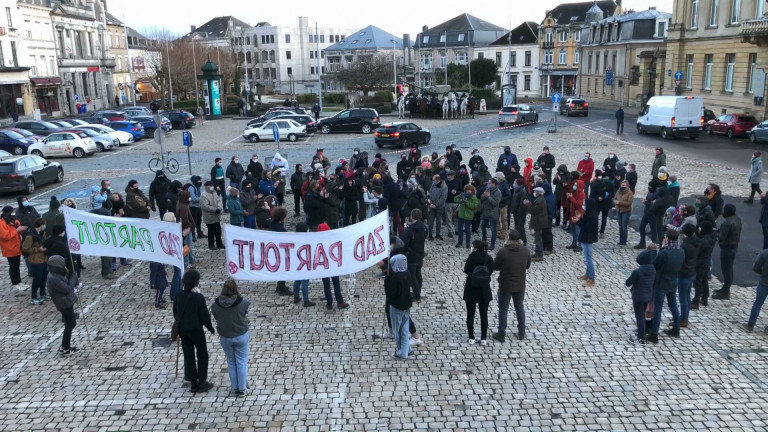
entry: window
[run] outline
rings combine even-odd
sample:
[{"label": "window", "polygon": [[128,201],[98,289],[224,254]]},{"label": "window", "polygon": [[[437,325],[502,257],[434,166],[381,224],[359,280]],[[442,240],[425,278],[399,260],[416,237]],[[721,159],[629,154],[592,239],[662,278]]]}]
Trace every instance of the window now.
[{"label": "window", "polygon": [[750,53],[749,56],[748,68],[747,87],[747,91],[750,93],[754,93],[754,79],[756,71],[756,63],[757,53]]},{"label": "window", "polygon": [[30,63],[29,63],[31,67],[30,70],[30,75],[33,76],[37,76],[37,72],[36,57],[34,56],[30,56]]},{"label": "window", "polygon": [[315,67],[313,66],[311,67],[310,68],[310,73],[311,75],[315,75]]},{"label": "window", "polygon": [[270,50],[269,55],[269,61],[273,63],[275,62],[275,52],[274,50]]},{"label": "window", "polygon": [[543,64],[545,65],[549,65],[553,64],[553,52],[551,51],[546,51],[544,54]]},{"label": "window", "polygon": [[591,87],[591,78],[588,78],[587,87],[587,93],[588,93],[592,92],[590,91]]},{"label": "window", "polygon": [[529,75],[524,75],[524,91],[530,91],[531,89],[531,76]]},{"label": "window", "polygon": [[447,66],[447,56],[445,50],[439,50],[439,54],[438,65],[439,68],[446,68]]},{"label": "window", "polygon": [[765,2],[761,1],[756,1],[755,13],[755,17],[758,18],[762,18],[764,14],[765,8]]},{"label": "window", "polygon": [[497,67],[501,66],[502,57],[502,53],[500,52],[496,52],[496,58],[495,62]]},{"label": "window", "polygon": [[[54,57],[50,57],[49,60],[49,68],[48,70],[50,75],[57,75],[55,68],[55,66]],[[0,63],[2,63],[2,48],[0,45]]]},{"label": "window", "polygon": [[525,51],[525,65],[526,67],[530,67],[531,65],[531,51]]},{"label": "window", "polygon": [[561,42],[567,42],[568,36],[568,35],[567,31],[562,31],[558,32],[558,41]]},{"label": "window", "polygon": [[559,53],[558,60],[558,64],[563,65],[567,64],[566,63],[567,58],[567,54],[565,51],[561,50]]},{"label": "window", "polygon": [[657,21],[656,24],[656,35],[654,35],[658,38],[663,38],[667,36],[667,31],[666,27],[667,23],[666,21]]},{"label": "window", "polygon": [[576,31],[574,34],[574,41],[576,42],[580,42],[580,31]]},{"label": "window", "polygon": [[76,51],[75,55],[81,57],[83,57],[82,39],[82,35],[80,31],[76,31],[74,35],[75,43],[76,47]]},{"label": "window", "polygon": [[433,66],[432,59],[432,53],[423,53],[425,54],[421,54],[421,70],[431,70]]},{"label": "window", "polygon": [[732,0],[731,6],[731,10],[730,23],[733,24],[738,24],[740,20],[740,16],[741,0]]},{"label": "window", "polygon": [[18,62],[17,55],[16,44],[15,40],[10,42],[12,58],[12,63],[14,67],[18,67]]},{"label": "window", "polygon": [[690,54],[686,56],[687,58],[686,82],[685,86],[686,86],[687,90],[692,88],[693,78],[694,58],[694,55]]},{"label": "window", "polygon": [[310,51],[310,56],[309,54],[310,59],[314,59],[315,57],[314,55],[315,51]]},{"label": "window", "polygon": [[712,69],[713,65],[713,54],[706,54],[705,57],[704,85],[704,90],[711,90]]},{"label": "window", "polygon": [[595,73],[598,74],[600,73],[600,55],[601,54],[597,53],[595,55]]},{"label": "window", "polygon": [[285,34],[284,36],[285,40],[285,43],[290,43],[291,41],[290,34]]},{"label": "window", "polygon": [[291,51],[286,51],[286,59],[289,60],[292,58],[291,55]]},{"label": "window", "polygon": [[448,34],[444,33],[440,35],[440,39],[439,42],[441,43],[445,43],[446,41],[447,35]]},{"label": "window", "polygon": [[478,52],[478,59],[484,59],[484,53],[482,52]]},{"label": "window", "polygon": [[324,43],[325,39],[325,35],[323,34],[321,34],[320,37],[320,43]]},{"label": "window", "polygon": [[5,10],[6,10],[7,22],[9,28],[12,28],[13,26],[11,9],[10,7],[6,7]]},{"label": "window", "polygon": [[[593,53],[590,51],[588,54],[587,73],[592,73],[592,63]],[[589,89],[589,84],[588,87]]]},{"label": "window", "polygon": [[551,44],[553,39],[551,31],[547,32],[546,31],[545,38],[545,42],[549,44]]},{"label": "window", "polygon": [[122,61],[120,57],[118,56],[116,57],[117,63],[117,70],[122,70]]},{"label": "window", "polygon": [[580,61],[580,54],[577,50],[574,54],[574,65],[578,65]]},{"label": "window", "polygon": [[422,43],[427,44],[429,43],[429,35],[424,35],[422,38]]},{"label": "window", "polygon": [[726,54],[726,64],[725,77],[724,90],[729,92],[733,91],[733,81],[734,75],[735,61],[736,55],[733,53],[729,54]]},{"label": "window", "polygon": [[517,52],[513,51],[511,53],[511,67],[516,67],[516,53]]},{"label": "window", "polygon": [[271,76],[272,79],[276,79],[277,75],[276,71],[278,70],[275,68],[270,68]]},{"label": "window", "polygon": [[691,15],[690,28],[694,29],[698,27],[699,2],[699,0],[692,0]]},{"label": "window", "polygon": [[462,65],[466,65],[468,61],[468,53],[465,51],[454,51],[454,59],[456,64]]},{"label": "window", "polygon": [[718,12],[719,0],[711,0],[710,2],[709,17],[709,26],[712,27],[717,27],[717,18],[718,20],[717,14]]},{"label": "window", "polygon": [[465,34],[463,33],[458,35],[458,41],[461,42],[465,41]]},{"label": "window", "polygon": [[269,42],[270,44],[274,44],[274,35],[269,35]]}]

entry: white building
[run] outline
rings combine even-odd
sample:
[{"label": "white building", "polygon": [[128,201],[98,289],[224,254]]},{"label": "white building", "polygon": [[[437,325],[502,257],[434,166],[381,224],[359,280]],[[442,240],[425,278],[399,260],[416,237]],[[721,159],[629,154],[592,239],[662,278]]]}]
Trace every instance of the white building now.
[{"label": "white building", "polygon": [[61,107],[59,99],[59,88],[62,82],[58,72],[58,58],[51,16],[50,2],[41,0],[25,0],[17,2],[17,6],[23,22],[23,44],[26,54],[25,64],[30,67],[29,73],[31,90],[36,100],[36,108],[39,108],[42,116],[61,116]]},{"label": "white building", "polygon": [[18,10],[16,1],[8,0],[1,0],[0,5],[0,12],[4,12],[0,18],[0,123],[9,123],[15,114],[22,116],[32,114],[34,107],[33,98],[30,93],[28,60],[23,45],[23,33],[21,27],[23,20]]},{"label": "white building", "polygon": [[510,85],[517,89],[517,97],[539,97],[539,61],[538,24],[534,22],[524,22],[486,47],[479,47],[475,49],[475,58],[493,59],[498,67],[497,78],[493,88],[498,91],[505,85]]}]

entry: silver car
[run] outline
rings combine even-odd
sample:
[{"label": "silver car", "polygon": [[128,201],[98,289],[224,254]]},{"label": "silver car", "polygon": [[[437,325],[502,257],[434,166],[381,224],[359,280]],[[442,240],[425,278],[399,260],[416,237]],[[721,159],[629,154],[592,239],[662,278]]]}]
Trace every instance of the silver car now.
[{"label": "silver car", "polygon": [[764,142],[768,142],[768,120],[765,120],[752,128],[749,132],[750,141],[753,143]]},{"label": "silver car", "polygon": [[538,112],[532,107],[525,104],[514,105],[504,106],[499,112],[498,124],[502,127],[511,124],[521,124],[529,122],[538,123]]}]

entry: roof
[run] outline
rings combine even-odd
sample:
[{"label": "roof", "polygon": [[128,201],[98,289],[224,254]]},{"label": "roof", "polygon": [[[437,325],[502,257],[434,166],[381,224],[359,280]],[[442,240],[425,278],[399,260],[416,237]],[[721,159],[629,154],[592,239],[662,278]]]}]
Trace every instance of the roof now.
[{"label": "roof", "polygon": [[109,12],[105,12],[106,22],[107,25],[114,25],[121,26],[124,24],[123,23],[111,14]]},{"label": "roof", "polygon": [[491,46],[508,45],[517,45],[538,44],[538,29],[539,23],[529,21],[522,23],[517,27],[490,44]]},{"label": "roof", "polygon": [[245,22],[238,19],[232,16],[220,16],[210,20],[201,26],[181,37],[184,38],[188,38],[194,35],[199,35],[207,39],[229,38],[229,23],[231,22],[233,27],[251,28],[251,26]]},{"label": "roof", "polygon": [[324,52],[335,51],[362,50],[371,50],[393,48],[393,39],[396,48],[403,48],[403,40],[375,26],[371,25],[358,31],[351,35],[347,35],[344,39],[331,45],[323,50]]},{"label": "roof", "polygon": [[642,11],[629,13],[612,17],[605,18],[599,22],[601,23],[624,22],[640,20],[672,19],[672,14],[667,12],[663,12],[656,10],[651,10]]},{"label": "roof", "polygon": [[485,21],[469,14],[465,13],[460,15],[423,32],[427,34],[432,34],[446,32],[477,31],[505,31],[505,29]]},{"label": "roof", "polygon": [[575,22],[584,22],[588,11],[596,4],[603,12],[604,16],[609,17],[613,15],[618,6],[614,0],[601,0],[597,1],[590,1],[575,3],[564,3],[557,6],[549,12],[559,25],[564,25]]}]

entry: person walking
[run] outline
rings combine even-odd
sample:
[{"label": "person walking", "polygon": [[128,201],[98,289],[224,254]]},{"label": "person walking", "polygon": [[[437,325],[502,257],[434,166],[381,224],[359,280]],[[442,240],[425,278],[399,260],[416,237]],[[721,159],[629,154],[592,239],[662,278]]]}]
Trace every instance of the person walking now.
[{"label": "person walking", "polygon": [[678,275],[677,284],[677,288],[680,305],[680,326],[687,329],[689,322],[688,320],[691,308],[691,288],[696,276],[696,265],[701,245],[701,241],[696,234],[696,226],[686,222],[681,229],[683,236],[681,247],[684,253],[684,261]]},{"label": "person walking", "polygon": [[420,303],[422,298],[421,292],[423,281],[421,270],[423,266],[424,255],[424,248],[428,233],[427,227],[422,220],[422,212],[418,209],[413,209],[410,213],[410,219],[411,223],[405,228],[403,234],[399,237],[404,244],[403,249],[404,253],[408,260],[407,267],[412,279],[411,287],[413,290],[413,302]]},{"label": "person walking", "polygon": [[176,294],[173,306],[173,317],[179,324],[179,335],[184,357],[184,379],[191,382],[190,388],[193,393],[206,392],[214,386],[207,381],[208,371],[208,355],[207,344],[203,328],[207,328],[211,334],[215,334],[206,302],[204,297],[197,288],[199,284],[200,274],[196,269],[190,269],[183,275],[183,290]]},{"label": "person walking", "polygon": [[22,253],[21,250],[21,236],[28,228],[22,225],[13,215],[14,209],[10,206],[5,206],[2,210],[2,214],[0,218],[0,251],[3,257],[5,257],[8,263],[8,268],[12,289],[16,290],[28,288],[21,284],[20,266]]},{"label": "person walking", "polygon": [[763,171],[763,166],[761,158],[761,151],[756,151],[752,154],[750,171],[748,175],[748,181],[751,187],[749,198],[744,202],[749,204],[753,203],[755,193],[762,196],[762,191],[760,187],[760,183]]},{"label": "person walking", "polygon": [[616,134],[619,135],[623,135],[624,127],[624,119],[625,115],[624,111],[622,107],[619,107],[615,114],[615,116],[617,123],[617,129]]},{"label": "person walking", "polygon": [[657,147],[655,150],[655,157],[652,166],[652,178],[657,178],[659,170],[662,166],[666,166],[666,155],[664,152],[662,147]]},{"label": "person walking", "polygon": [[510,230],[506,243],[498,252],[494,260],[494,269],[499,272],[497,279],[499,286],[497,296],[499,310],[498,315],[498,331],[492,335],[494,339],[503,343],[506,337],[507,317],[510,301],[513,303],[517,320],[518,331],[517,336],[518,340],[523,340],[525,336],[525,318],[524,301],[526,285],[526,274],[532,262],[530,251],[523,244],[519,233],[515,230]]},{"label": "person walking", "polygon": [[[467,276],[464,286],[463,298],[467,308],[467,314],[466,321],[470,344],[478,343],[482,345],[487,345],[488,315],[488,310],[492,295],[490,284],[492,274],[494,270],[494,261],[487,252],[487,242],[476,240],[472,244],[473,249],[466,261],[464,267],[464,272]],[[475,338],[474,326],[475,312],[479,308],[481,327],[481,334],[480,338]]]},{"label": "person walking", "polygon": [[213,188],[214,183],[211,181],[206,181],[204,185],[204,191],[201,197],[202,222],[206,224],[208,233],[208,245],[210,250],[224,249],[221,233],[220,216],[223,210],[222,206],[222,202],[218,197]]},{"label": "person walking", "polygon": [[49,273],[46,284],[47,289],[56,308],[61,314],[64,325],[64,330],[62,337],[61,345],[58,350],[59,355],[67,356],[78,351],[76,347],[71,346],[71,338],[72,332],[76,324],[76,315],[74,311],[74,306],[78,301],[76,286],[80,283],[77,275],[68,270],[65,262],[65,258],[59,255],[54,255],[47,259],[47,266]]},{"label": "person walking", "polygon": [[411,289],[412,279],[408,272],[408,258],[401,254],[390,257],[390,265],[391,271],[386,274],[384,283],[387,302],[390,306],[389,312],[392,325],[392,331],[396,345],[396,351],[393,357],[404,360],[411,354],[409,329],[410,315],[410,311],[413,301],[411,297]]},{"label": "person walking", "polygon": [[655,250],[645,250],[636,256],[636,261],[639,267],[633,271],[628,279],[626,280],[625,285],[631,287],[633,310],[635,315],[637,332],[634,336],[630,338],[630,342],[636,344],[645,344],[646,332],[646,317],[645,315],[648,304],[652,299],[653,291],[653,286],[656,275],[656,271],[653,264],[657,254]]},{"label": "person walking", "polygon": [[499,214],[499,204],[501,200],[501,193],[498,187],[498,180],[492,177],[488,182],[485,190],[480,198],[481,204],[482,236],[483,241],[487,241],[487,229],[490,224],[491,234],[490,250],[495,249],[495,245],[497,234],[497,225]]},{"label": "person walking", "polygon": [[249,320],[247,315],[250,304],[249,300],[242,297],[235,281],[231,278],[227,278],[223,285],[222,291],[211,306],[211,313],[216,322],[216,329],[219,335],[220,343],[226,357],[231,389],[235,396],[243,396],[247,388],[249,349]]},{"label": "person walking", "polygon": [[34,222],[34,229],[27,230],[21,245],[21,251],[28,261],[29,270],[32,274],[33,279],[31,287],[31,303],[34,305],[42,305],[44,300],[50,300],[50,298],[46,293],[47,263],[47,257],[45,253],[44,240],[45,222],[41,217]]},{"label": "person walking", "polygon": [[587,287],[591,287],[595,285],[595,271],[593,261],[593,244],[598,242],[598,213],[596,200],[589,198],[585,202],[585,209],[584,214],[579,223],[579,231],[578,242],[584,258],[586,270],[585,274],[578,278],[584,281],[582,286]]},{"label": "person walking", "polygon": [[[753,265],[753,271],[761,276],[756,289],[756,297],[751,309],[750,315],[746,324],[743,324],[744,329],[748,332],[753,332],[762,307],[768,295],[768,248],[759,253]],[[768,332],[768,325],[766,328],[766,332]]]},{"label": "person walking", "polygon": [[543,241],[543,230],[548,226],[547,219],[547,214],[546,203],[544,197],[544,188],[537,187],[533,189],[534,201],[525,200],[524,204],[531,215],[529,228],[534,231],[535,251],[535,255],[532,259],[533,262],[539,262],[543,261],[544,248]]},{"label": "person walking", "polygon": [[[677,302],[676,287],[679,273],[684,263],[685,255],[678,242],[679,235],[677,231],[669,230],[666,234],[664,243],[654,261],[654,267],[656,271],[656,276],[654,282],[654,306],[652,326],[650,333],[646,338],[646,342],[658,343],[659,332],[665,299],[673,317],[672,328],[664,330],[665,334],[674,337],[680,337],[680,313]],[[656,243],[650,243],[649,248],[654,251],[657,247]]]},{"label": "person walking", "polygon": [[633,209],[633,193],[631,190],[627,181],[623,179],[613,201],[617,212],[617,220],[619,228],[619,241],[618,245],[623,246],[627,246],[628,230],[628,225]]},{"label": "person walking", "polygon": [[232,156],[231,161],[226,170],[225,175],[230,181],[230,186],[237,189],[241,189],[241,183],[245,175],[245,171],[242,165],[239,161],[239,157],[235,155],[236,156]]},{"label": "person walking", "polygon": [[321,109],[319,102],[316,102],[313,104],[312,111],[313,112],[315,121],[318,121],[320,117]]},{"label": "person walking", "polygon": [[716,290],[711,298],[721,300],[730,300],[730,288],[734,278],[734,274],[733,267],[740,240],[742,225],[741,219],[736,214],[736,207],[732,204],[726,204],[723,209],[723,216],[725,219],[719,228],[719,237],[718,241],[721,251],[721,269],[723,276],[723,284],[720,290]]}]

